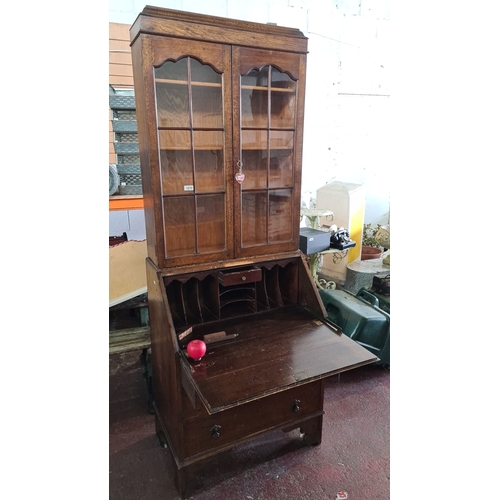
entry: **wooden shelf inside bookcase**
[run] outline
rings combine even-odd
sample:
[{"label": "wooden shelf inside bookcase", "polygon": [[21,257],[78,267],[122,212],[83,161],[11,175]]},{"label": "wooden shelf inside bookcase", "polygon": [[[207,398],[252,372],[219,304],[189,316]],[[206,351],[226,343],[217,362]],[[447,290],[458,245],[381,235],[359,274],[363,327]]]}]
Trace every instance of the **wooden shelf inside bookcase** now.
[{"label": "wooden shelf inside bookcase", "polygon": [[[189,81],[183,80],[178,80],[158,78],[154,82],[161,83],[177,85],[187,85]],[[191,81],[191,86],[210,87],[219,88],[223,87],[221,83],[207,82],[203,82]],[[240,89],[251,90],[267,91],[269,87],[265,86],[242,85]],[[271,87],[271,92],[295,93],[295,89],[287,88]]]},{"label": "wooden shelf inside bookcase", "polygon": [[[242,151],[267,151],[267,147],[265,145],[264,147],[258,146],[245,146],[241,147]],[[288,146],[277,146],[279,147],[274,146],[270,146],[270,148],[269,148],[271,151],[276,150],[293,150],[293,148]]]},{"label": "wooden shelf inside bookcase", "polygon": [[[170,79],[156,78],[155,81],[157,83],[162,83],[178,85],[187,85],[189,81],[183,80],[174,80]],[[222,84],[220,83],[208,82],[203,82],[191,81],[191,86],[210,87],[221,88]]]},{"label": "wooden shelf inside bookcase", "polygon": [[[242,84],[241,89],[248,90],[254,90],[267,91],[269,87],[265,86],[257,86],[247,85],[243,85]],[[271,87],[271,91],[274,92],[295,93],[295,89],[287,88]]]},{"label": "wooden shelf inside bookcase", "polygon": [[194,148],[194,151],[222,151],[223,149],[222,147],[218,146],[208,146],[196,147],[192,148],[189,146],[174,146],[170,147],[161,147],[161,151],[190,151]]}]

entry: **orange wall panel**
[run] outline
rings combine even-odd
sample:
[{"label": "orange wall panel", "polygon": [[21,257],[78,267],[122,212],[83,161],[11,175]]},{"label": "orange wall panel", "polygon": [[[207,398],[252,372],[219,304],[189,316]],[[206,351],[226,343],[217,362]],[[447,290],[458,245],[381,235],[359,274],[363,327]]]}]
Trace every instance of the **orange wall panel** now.
[{"label": "orange wall panel", "polygon": [[125,53],[130,52],[130,47],[129,43],[131,43],[127,40],[110,40],[109,43],[109,47],[110,51],[120,52],[124,52]]},{"label": "orange wall panel", "polygon": [[132,65],[114,64],[110,64],[109,67],[109,73],[110,77],[121,76],[126,76],[133,77],[132,69]]},{"label": "orange wall panel", "polygon": [[132,65],[130,51],[129,53],[121,52],[111,52],[110,50],[109,57],[109,61],[110,65],[113,64],[127,65],[130,66]]},{"label": "orange wall panel", "polygon": [[133,81],[132,64],[129,33],[130,25],[117,23],[109,23],[109,81],[110,85],[122,86],[128,86],[133,89]]},{"label": "orange wall panel", "polygon": [[133,77],[131,76],[123,76],[115,75],[111,77],[111,74],[110,76],[110,81],[109,83],[114,86],[122,88],[128,88],[132,89],[133,87]]},{"label": "orange wall panel", "polygon": [[[109,23],[109,84],[113,86],[124,88],[133,88],[133,78],[129,30],[131,25],[116,23]],[[110,109],[109,134],[109,163],[116,163],[116,156],[114,146],[114,137],[111,124],[112,114]]]},{"label": "orange wall panel", "polygon": [[127,24],[115,23],[109,23],[109,38],[112,39],[130,40],[130,36],[129,31],[131,25]]}]

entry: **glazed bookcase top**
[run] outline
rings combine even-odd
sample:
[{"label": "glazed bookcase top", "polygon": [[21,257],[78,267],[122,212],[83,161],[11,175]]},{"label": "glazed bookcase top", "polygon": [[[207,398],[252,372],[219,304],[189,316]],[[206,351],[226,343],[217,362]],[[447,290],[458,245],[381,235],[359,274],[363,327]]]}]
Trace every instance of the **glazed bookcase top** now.
[{"label": "glazed bookcase top", "polygon": [[299,30],[146,6],[131,28],[131,41],[148,250],[148,255],[159,268],[199,265],[287,252],[297,252],[299,244],[300,196],[307,40]]}]

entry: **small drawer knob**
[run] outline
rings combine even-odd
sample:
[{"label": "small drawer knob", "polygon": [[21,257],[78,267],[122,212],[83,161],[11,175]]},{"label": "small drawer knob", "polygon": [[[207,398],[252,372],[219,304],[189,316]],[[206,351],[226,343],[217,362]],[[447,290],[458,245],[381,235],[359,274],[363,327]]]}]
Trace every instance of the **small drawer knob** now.
[{"label": "small drawer knob", "polygon": [[247,277],[246,279],[246,276],[242,276],[241,279],[242,281],[246,281]]},{"label": "small drawer knob", "polygon": [[211,437],[214,439],[218,439],[220,436],[221,425],[215,425],[211,428],[210,433],[211,431]]},{"label": "small drawer knob", "polygon": [[293,412],[298,412],[300,409],[299,405],[301,400],[295,399],[292,405],[292,408]]}]

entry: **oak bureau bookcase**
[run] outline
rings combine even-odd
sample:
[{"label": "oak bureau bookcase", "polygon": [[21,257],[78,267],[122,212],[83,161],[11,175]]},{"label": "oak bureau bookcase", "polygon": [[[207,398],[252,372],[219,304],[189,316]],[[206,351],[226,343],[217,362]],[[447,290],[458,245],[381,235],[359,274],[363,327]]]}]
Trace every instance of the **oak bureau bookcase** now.
[{"label": "oak bureau bookcase", "polygon": [[[183,498],[196,476],[189,473],[217,454],[272,430],[300,428],[305,444],[321,443],[324,378],[378,360],[375,356],[343,334],[339,328],[330,323],[299,246],[300,195],[307,38],[296,29],[209,16],[147,6],[139,15],[130,29],[148,253],[146,260],[155,418],[158,438],[169,447],[174,459],[176,485]],[[212,335],[219,341],[207,343],[207,354],[197,363],[187,355],[186,346],[192,340]]]}]

